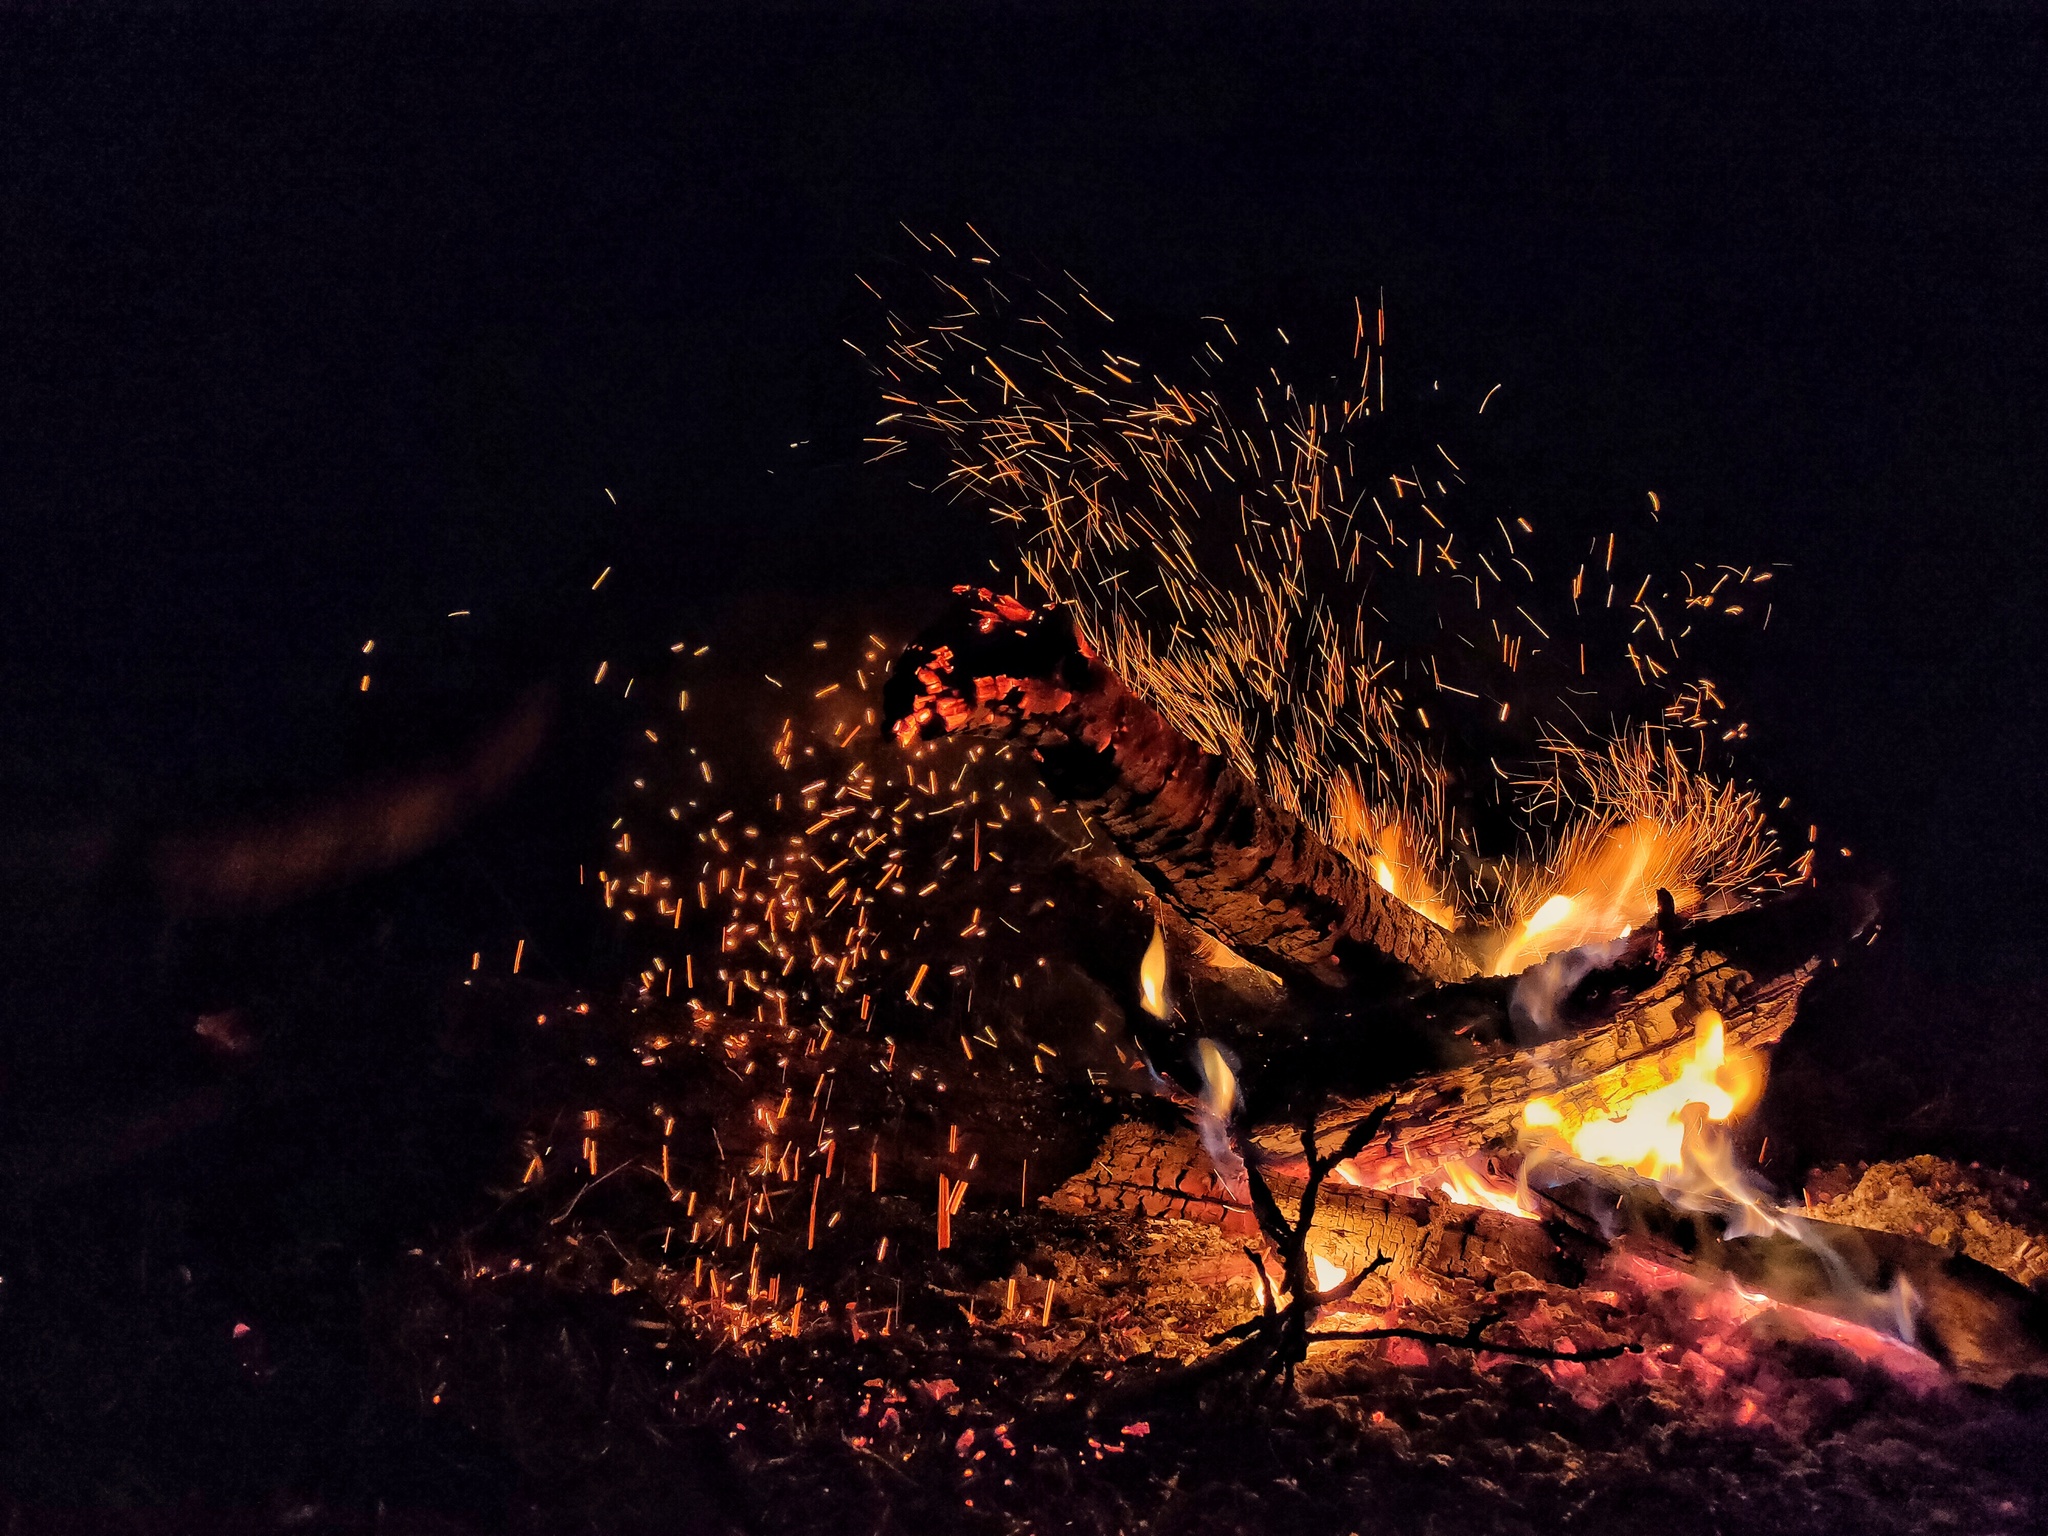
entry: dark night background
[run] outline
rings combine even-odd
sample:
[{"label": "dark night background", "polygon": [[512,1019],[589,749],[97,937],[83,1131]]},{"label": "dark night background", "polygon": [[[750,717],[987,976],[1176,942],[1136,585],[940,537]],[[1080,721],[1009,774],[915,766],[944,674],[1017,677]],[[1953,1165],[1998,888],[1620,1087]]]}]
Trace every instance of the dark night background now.
[{"label": "dark night background", "polygon": [[[1386,292],[1394,368],[1474,399],[1502,383],[1488,417],[1537,501],[1612,504],[1654,487],[1688,557],[1790,563],[1747,691],[1757,739],[1746,765],[1894,881],[1886,1019],[1842,1027],[1997,1076],[1991,1117],[2018,1127],[2038,1101],[2043,434],[2044,25],[2038,9],[1601,10],[1145,7],[755,8],[658,14],[14,15],[0,20],[0,861],[7,882],[1,1116],[40,1155],[101,1113],[142,1112],[207,1070],[177,1054],[194,1013],[379,950],[352,1028],[399,1042],[409,1001],[475,944],[533,931],[544,974],[588,981],[603,958],[574,901],[573,867],[608,821],[611,718],[574,713],[538,784],[419,869],[306,917],[221,936],[166,935],[121,851],[154,831],[301,795],[457,739],[532,675],[838,612],[893,613],[905,629],[993,548],[979,523],[858,462],[872,388],[842,341],[877,324],[854,278],[908,254],[901,230],[977,226],[1002,248],[1079,274],[1114,310],[1340,328],[1356,293]],[[36,1500],[157,1499],[178,1480],[89,1423],[90,1332],[11,1298],[0,1305],[13,1414],[66,1422],[0,1469]],[[254,1214],[316,1176],[260,1116],[220,1153],[178,1142],[147,1159],[164,1180],[233,1185],[239,1215],[172,1223],[231,1311],[246,1268],[283,1241]],[[126,1171],[50,1179],[14,1196],[4,1290],[78,1236],[51,1204],[159,1211]],[[326,1084],[321,1137],[380,1112],[379,1051],[299,1044],[281,1057]],[[403,1241],[424,1219],[414,1195],[382,1187],[335,1222],[344,1255]],[[126,1433],[164,1433],[207,1364],[166,1343]],[[192,1430],[192,1484],[231,1504],[262,1493],[261,1478]],[[286,1440],[351,1390],[316,1375],[263,1429]],[[1910,1110],[1917,1057],[1873,1085]],[[176,1328],[134,1321],[133,1359]],[[280,1089],[265,1114],[301,1120],[305,1099]]]}]

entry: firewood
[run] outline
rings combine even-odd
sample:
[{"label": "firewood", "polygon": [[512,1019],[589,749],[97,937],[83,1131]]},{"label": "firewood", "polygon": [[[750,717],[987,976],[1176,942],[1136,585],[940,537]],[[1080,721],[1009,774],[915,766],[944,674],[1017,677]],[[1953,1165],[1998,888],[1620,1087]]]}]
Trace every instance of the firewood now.
[{"label": "firewood", "polygon": [[1622,1248],[1704,1277],[1725,1275],[1753,1293],[1901,1337],[1923,1349],[1965,1381],[2000,1388],[2018,1375],[2048,1376],[2048,1311],[2040,1296],[1974,1259],[1898,1234],[1777,1214],[1767,1226],[1733,1200],[1689,1199],[1685,1209],[1673,1204],[1655,1182],[1629,1172],[1555,1157],[1530,1166],[1529,1181],[1548,1204],[1577,1218],[1584,1232],[1603,1234]]},{"label": "firewood", "polygon": [[[1389,1194],[1330,1181],[1322,1190],[1314,1219],[1314,1253],[1352,1275],[1383,1256],[1388,1262],[1380,1278],[1410,1291],[1481,1287],[1518,1272],[1559,1283],[1575,1283],[1581,1274],[1577,1256],[1534,1222],[1433,1197]],[[1260,1229],[1253,1212],[1216,1178],[1201,1140],[1192,1130],[1168,1131],[1135,1121],[1113,1127],[1091,1167],[1068,1181],[1048,1199],[1053,1208],[1076,1212],[1132,1212],[1156,1218],[1201,1221],[1256,1239]],[[1296,1220],[1303,1185],[1277,1173],[1267,1179],[1285,1216]]]},{"label": "firewood", "polygon": [[1446,931],[1381,889],[1360,868],[1314,835],[1298,817],[1270,804],[1225,761],[1178,733],[1088,650],[1064,610],[1033,608],[987,589],[962,589],[956,606],[903,652],[883,695],[887,722],[903,742],[962,733],[1025,741],[1037,751],[1049,787],[1090,817],[1174,907],[1225,944],[1274,969],[1340,983],[1371,983],[1391,992],[1421,980],[1444,983],[1472,975],[1475,967]]},{"label": "firewood", "polygon": [[[1311,1251],[1350,1274],[1387,1261],[1363,1299],[1382,1300],[1393,1285],[1404,1295],[1471,1293],[1520,1275],[1555,1284],[1576,1284],[1592,1256],[1609,1246],[1709,1280],[1724,1276],[1757,1295],[1903,1338],[1924,1350],[1966,1382],[2000,1387],[2017,1375],[2048,1376],[2048,1310],[2034,1294],[1980,1263],[1908,1237],[1798,1218],[1779,1218],[1795,1229],[1742,1234],[1742,1212],[1734,1202],[1689,1199],[1692,1210],[1675,1205],[1655,1182],[1627,1172],[1554,1157],[1532,1166],[1530,1180],[1544,1206],[1566,1220],[1543,1222],[1427,1197],[1325,1184],[1315,1215]],[[1260,1228],[1252,1212],[1217,1180],[1198,1135],[1126,1121],[1112,1130],[1094,1164],[1049,1197],[1053,1208],[1079,1212],[1126,1212],[1209,1223],[1256,1238]],[[1300,1182],[1272,1174],[1268,1182],[1289,1221],[1299,1209]]]},{"label": "firewood", "polygon": [[[1379,1137],[1353,1163],[1363,1183],[1381,1187],[1425,1178],[1448,1162],[1510,1151],[1515,1146],[1523,1108],[1532,1097],[1549,1096],[1577,1120],[1623,1101],[1674,1076],[1673,1059],[1692,1048],[1695,1019],[1708,1007],[1722,1014],[1729,1048],[1761,1051],[1777,1043],[1794,1019],[1799,998],[1819,963],[1812,959],[1783,974],[1758,981],[1717,951],[1687,946],[1652,985],[1622,1005],[1606,1023],[1530,1048],[1496,1047],[1468,1065],[1417,1077],[1390,1092],[1393,1104]],[[1355,1123],[1387,1101],[1387,1092],[1348,1099],[1338,1092],[1317,1116],[1319,1146],[1341,1139]],[[1252,1141],[1286,1168],[1298,1160],[1298,1144],[1291,1126],[1255,1129]]]}]

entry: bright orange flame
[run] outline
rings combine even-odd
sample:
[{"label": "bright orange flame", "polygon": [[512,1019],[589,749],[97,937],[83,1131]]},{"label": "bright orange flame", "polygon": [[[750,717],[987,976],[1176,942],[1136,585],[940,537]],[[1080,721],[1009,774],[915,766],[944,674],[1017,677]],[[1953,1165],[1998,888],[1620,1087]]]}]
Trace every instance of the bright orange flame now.
[{"label": "bright orange flame", "polygon": [[1514,975],[1554,953],[1620,937],[1654,918],[1658,888],[1672,888],[1681,910],[1698,898],[1695,891],[1675,888],[1686,846],[1686,834],[1647,817],[1613,828],[1561,874],[1562,889],[1549,897],[1505,940],[1491,967],[1495,975]]},{"label": "bright orange flame", "polygon": [[1401,820],[1397,819],[1378,829],[1370,865],[1375,882],[1402,903],[1446,931],[1457,926],[1457,913],[1434,889],[1413,854],[1407,829]]},{"label": "bright orange flame", "polygon": [[1318,1292],[1327,1292],[1339,1285],[1347,1278],[1347,1271],[1341,1266],[1318,1254],[1311,1253],[1310,1258],[1313,1281]]},{"label": "bright orange flame", "polygon": [[1410,848],[1411,839],[1401,818],[1397,816],[1383,824],[1376,823],[1364,799],[1349,777],[1340,772],[1332,785],[1329,803],[1332,841],[1369,871],[1377,886],[1446,931],[1455,928],[1458,918],[1455,910],[1433,887]]},{"label": "bright orange flame", "polygon": [[1440,1171],[1443,1176],[1438,1191],[1456,1204],[1498,1211],[1510,1215],[1526,1218],[1536,1214],[1523,1205],[1515,1191],[1498,1186],[1480,1174],[1462,1159],[1444,1163]]},{"label": "bright orange flame", "polygon": [[1141,1001],[1145,1010],[1156,1018],[1166,1020],[1169,1011],[1166,1000],[1167,960],[1162,927],[1155,925],[1155,932],[1141,962],[1140,975]]},{"label": "bright orange flame", "polygon": [[1554,1132],[1582,1161],[1631,1168],[1651,1178],[1670,1178],[1687,1167],[1687,1112],[1696,1106],[1708,1122],[1723,1123],[1754,1100],[1763,1083],[1759,1063],[1746,1053],[1727,1053],[1724,1023],[1711,1009],[1700,1016],[1692,1052],[1680,1063],[1677,1075],[1667,1083],[1627,1100],[1618,1116],[1596,1115],[1575,1124],[1555,1100],[1538,1097],[1525,1106],[1523,1120],[1528,1129]]}]

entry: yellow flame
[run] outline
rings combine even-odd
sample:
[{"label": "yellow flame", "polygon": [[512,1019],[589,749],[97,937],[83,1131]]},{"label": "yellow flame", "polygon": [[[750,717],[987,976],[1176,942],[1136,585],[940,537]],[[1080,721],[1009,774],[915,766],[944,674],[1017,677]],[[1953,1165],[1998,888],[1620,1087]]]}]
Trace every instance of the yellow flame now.
[{"label": "yellow flame", "polygon": [[1339,1285],[1347,1278],[1347,1270],[1319,1254],[1310,1253],[1310,1259],[1313,1281],[1318,1292],[1327,1292]]},{"label": "yellow flame", "polygon": [[1234,1106],[1237,1085],[1234,1073],[1215,1041],[1205,1037],[1197,1043],[1198,1062],[1204,1084],[1203,1102],[1209,1113],[1219,1120],[1228,1120]]},{"label": "yellow flame", "polygon": [[1489,1209],[1520,1217],[1528,1217],[1535,1214],[1523,1205],[1515,1191],[1500,1187],[1483,1176],[1460,1158],[1444,1164],[1440,1171],[1443,1176],[1438,1191],[1454,1203],[1482,1209]]},{"label": "yellow flame", "polygon": [[1402,903],[1438,926],[1448,930],[1457,926],[1457,913],[1434,889],[1411,848],[1413,840],[1403,822],[1398,818],[1378,829],[1370,865],[1375,882]]},{"label": "yellow flame", "polygon": [[1573,913],[1577,905],[1573,898],[1561,894],[1550,896],[1525,923],[1523,930],[1524,941],[1545,933],[1562,924]]},{"label": "yellow flame", "polygon": [[1659,887],[1671,889],[1681,911],[1695,904],[1699,893],[1679,880],[1687,843],[1683,829],[1669,828],[1651,818],[1642,818],[1611,829],[1559,873],[1562,889],[1549,896],[1506,938],[1491,967],[1495,975],[1514,975],[1554,953],[1623,936],[1655,917]]},{"label": "yellow flame", "polygon": [[1671,1081],[1629,1100],[1618,1116],[1597,1115],[1574,1124],[1565,1109],[1554,1100],[1538,1097],[1525,1106],[1522,1119],[1528,1129],[1555,1132],[1582,1161],[1630,1168],[1652,1178],[1674,1177],[1687,1168],[1688,1119],[1703,1116],[1707,1122],[1723,1123],[1753,1102],[1762,1085],[1762,1074],[1757,1061],[1746,1053],[1728,1053],[1721,1015],[1710,1010],[1699,1017],[1694,1046]]},{"label": "yellow flame", "polygon": [[1341,771],[1333,778],[1328,805],[1331,822],[1331,842],[1367,870],[1378,887],[1446,931],[1457,926],[1458,913],[1434,888],[1411,849],[1413,840],[1400,815],[1379,824],[1350,777]]},{"label": "yellow flame", "polygon": [[1165,994],[1167,975],[1167,960],[1162,927],[1156,924],[1154,934],[1141,962],[1140,975],[1141,1003],[1145,1010],[1156,1018],[1164,1020],[1169,1016]]}]

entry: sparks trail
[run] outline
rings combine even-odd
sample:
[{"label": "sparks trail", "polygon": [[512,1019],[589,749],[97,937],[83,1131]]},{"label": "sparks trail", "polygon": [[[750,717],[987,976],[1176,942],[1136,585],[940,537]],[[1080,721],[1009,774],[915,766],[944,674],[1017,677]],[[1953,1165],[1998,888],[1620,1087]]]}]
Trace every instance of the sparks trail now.
[{"label": "sparks trail", "polygon": [[1435,924],[1472,935],[1487,968],[1509,968],[1649,920],[1661,887],[1687,912],[1730,910],[1786,879],[1758,800],[1714,768],[1724,745],[1747,732],[1693,661],[1701,625],[1758,613],[1770,571],[1694,566],[1665,577],[1631,565],[1640,539],[1616,530],[1582,548],[1561,549],[1469,478],[1448,446],[1386,407],[1384,311],[1357,310],[1350,354],[1319,395],[1298,388],[1216,317],[1205,318],[1185,365],[1157,369],[1078,281],[1033,282],[978,256],[947,266],[929,246],[925,296],[888,308],[886,340],[867,354],[887,407],[870,442],[881,458],[905,452],[917,436],[941,447],[946,494],[981,504],[1013,537],[1022,578],[1073,613],[1086,646],[1181,733]]},{"label": "sparks trail", "polygon": [[1115,1004],[1074,968],[1096,930],[1136,933],[1141,914],[1083,913],[1073,898],[1104,899],[1061,861],[1094,841],[1085,819],[1051,801],[1021,750],[943,742],[906,751],[876,729],[875,695],[894,647],[868,635],[855,646],[768,674],[699,667],[704,650],[681,646],[664,690],[675,712],[654,714],[604,861],[581,876],[633,955],[629,1006],[644,1019],[634,1048],[645,1068],[690,1064],[715,1087],[678,1133],[674,1108],[593,1110],[572,1160],[532,1139],[526,1180],[538,1185],[565,1162],[582,1185],[556,1220],[625,1157],[657,1176],[683,1210],[639,1280],[703,1328],[739,1343],[824,1323],[887,1332],[901,1302],[867,1306],[865,1291],[947,1241],[961,1213],[1032,1197],[1030,1159],[1072,1137],[1078,1157],[1098,1127],[1073,1101],[1143,1082],[1142,1059],[1126,1049]]}]

